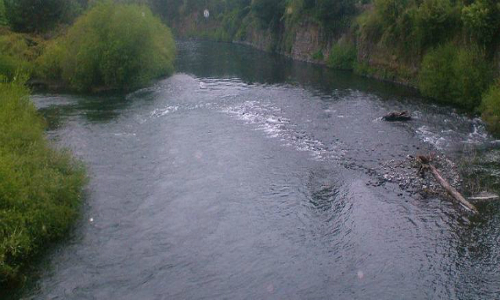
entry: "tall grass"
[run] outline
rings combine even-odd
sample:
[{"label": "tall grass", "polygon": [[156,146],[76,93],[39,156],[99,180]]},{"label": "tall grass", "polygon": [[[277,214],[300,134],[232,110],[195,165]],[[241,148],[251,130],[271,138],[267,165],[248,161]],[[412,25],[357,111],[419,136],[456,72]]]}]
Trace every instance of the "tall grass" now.
[{"label": "tall grass", "polygon": [[13,78],[17,71],[21,70],[23,74],[31,74],[33,67],[32,61],[38,56],[41,50],[41,44],[43,44],[40,39],[23,34],[14,33],[6,29],[0,29],[0,74],[10,79]]},{"label": "tall grass", "polygon": [[9,83],[3,78],[0,82],[0,288],[19,279],[22,269],[31,258],[42,250],[47,243],[63,236],[69,229],[76,216],[81,196],[81,191],[86,179],[84,169],[68,153],[54,150],[44,137],[44,123],[28,97],[28,91],[19,79]]}]

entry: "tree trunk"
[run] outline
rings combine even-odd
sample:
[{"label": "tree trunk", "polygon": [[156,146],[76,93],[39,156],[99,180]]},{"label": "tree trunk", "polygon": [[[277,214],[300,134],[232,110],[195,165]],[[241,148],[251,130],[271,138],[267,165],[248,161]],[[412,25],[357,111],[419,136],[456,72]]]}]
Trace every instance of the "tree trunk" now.
[{"label": "tree trunk", "polygon": [[475,213],[479,213],[479,212],[475,206],[469,202],[454,188],[442,177],[438,171],[433,165],[429,164],[428,165],[428,166],[436,179],[451,196],[457,201],[473,212]]}]

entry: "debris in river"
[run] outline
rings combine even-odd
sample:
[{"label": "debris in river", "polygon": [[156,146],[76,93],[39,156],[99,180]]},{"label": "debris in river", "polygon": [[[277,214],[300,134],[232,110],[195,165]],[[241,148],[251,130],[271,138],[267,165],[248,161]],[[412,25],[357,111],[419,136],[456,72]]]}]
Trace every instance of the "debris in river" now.
[{"label": "debris in river", "polygon": [[417,159],[422,165],[419,171],[420,173],[426,170],[430,170],[433,175],[438,182],[454,199],[467,208],[473,212],[478,213],[477,208],[469,202],[452,186],[446,181],[435,167],[431,163],[431,158],[427,156],[417,156]]},{"label": "debris in river", "polygon": [[396,121],[407,121],[411,120],[411,116],[409,112],[407,111],[403,111],[399,112],[392,112],[388,114],[383,117],[383,120],[391,122]]}]

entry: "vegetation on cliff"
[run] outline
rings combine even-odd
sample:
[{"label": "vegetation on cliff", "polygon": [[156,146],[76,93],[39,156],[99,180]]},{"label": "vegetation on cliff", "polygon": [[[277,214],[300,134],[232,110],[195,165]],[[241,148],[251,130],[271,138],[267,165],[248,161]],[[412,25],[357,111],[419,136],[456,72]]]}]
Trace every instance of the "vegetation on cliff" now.
[{"label": "vegetation on cliff", "polygon": [[484,52],[476,46],[471,46],[467,48],[457,48],[454,44],[448,43],[432,49],[424,56],[419,75],[419,87],[422,93],[430,97],[471,110],[479,106],[481,102],[482,93],[487,89],[492,80],[492,69],[488,61],[486,60]]},{"label": "vegetation on cliff", "polygon": [[[496,67],[500,60],[500,0],[277,0],[208,0],[149,0],[151,5],[169,12],[162,17],[173,24],[183,24],[187,18],[196,24],[187,32],[182,28],[177,27],[180,34],[200,36],[227,41],[240,40],[258,43],[261,48],[286,54],[292,53],[297,31],[311,23],[320,28],[322,41],[318,44],[318,48],[309,53],[310,59],[316,61],[323,59],[329,67],[344,69],[353,69],[360,74],[403,83],[417,87],[423,95],[444,103],[452,104],[474,111],[480,111],[486,106],[481,104],[489,96],[490,86],[495,80],[500,70]],[[202,12],[205,8],[211,11],[211,19],[204,19]],[[489,124],[494,111],[482,115]]]},{"label": "vegetation on cliff", "polygon": [[0,80],[0,287],[20,279],[20,272],[29,260],[43,249],[46,244],[63,236],[69,229],[76,216],[81,197],[81,191],[85,181],[84,169],[65,152],[54,150],[47,141],[44,135],[44,123],[29,99],[29,93],[23,84],[23,80],[18,78],[10,83],[4,78]]},{"label": "vegetation on cliff", "polygon": [[[496,54],[500,45],[500,0],[473,0],[469,1],[431,0],[416,1],[412,0],[375,0],[357,21],[358,47],[362,47],[368,44],[377,52],[386,54],[386,58],[378,60],[377,69],[393,69],[388,79],[401,80],[406,70],[414,70],[408,78],[416,84],[423,95],[433,98],[441,102],[453,104],[474,111],[481,110],[486,105],[481,105],[488,97],[487,91],[500,70],[494,68],[498,58]],[[489,113],[482,113],[490,128],[496,131],[496,127],[491,124],[495,111],[490,109]],[[359,61],[366,63],[370,58]]]},{"label": "vegetation on cliff", "polygon": [[8,24],[7,21],[6,13],[5,9],[4,0],[0,0],[0,26],[6,26]]},{"label": "vegetation on cliff", "polygon": [[9,24],[13,30],[23,32],[44,32],[53,28],[60,23],[69,23],[82,11],[82,4],[77,0],[46,0],[42,1],[36,0],[1,0],[4,4],[5,14]]}]

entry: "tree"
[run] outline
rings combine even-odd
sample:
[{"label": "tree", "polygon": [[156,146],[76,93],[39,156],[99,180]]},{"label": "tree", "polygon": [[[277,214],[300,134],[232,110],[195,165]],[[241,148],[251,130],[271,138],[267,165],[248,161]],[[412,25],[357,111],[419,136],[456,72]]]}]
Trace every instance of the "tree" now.
[{"label": "tree", "polygon": [[325,24],[332,23],[337,23],[355,14],[356,11],[355,2],[354,0],[316,0],[315,7],[317,14],[318,18]]},{"label": "tree", "polygon": [[273,27],[273,25],[279,21],[284,12],[284,2],[275,0],[252,0],[251,5],[251,9],[254,15],[260,20],[262,25],[265,27],[269,26]]},{"label": "tree", "polygon": [[69,21],[74,18],[81,7],[80,2],[73,0],[3,0],[5,4],[6,15],[9,23],[13,30],[24,32],[42,32],[51,29],[58,23],[62,21]]}]

